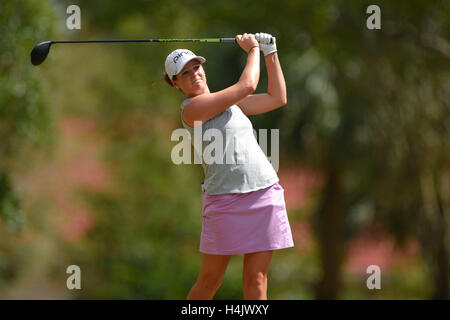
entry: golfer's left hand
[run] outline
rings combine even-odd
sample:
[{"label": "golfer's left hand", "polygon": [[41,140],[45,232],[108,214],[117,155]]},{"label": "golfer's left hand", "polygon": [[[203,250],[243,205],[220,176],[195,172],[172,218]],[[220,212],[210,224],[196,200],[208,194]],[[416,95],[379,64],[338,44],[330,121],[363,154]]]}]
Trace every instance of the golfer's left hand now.
[{"label": "golfer's left hand", "polygon": [[[260,48],[263,52],[264,56],[266,56],[275,52],[277,52],[276,43],[276,38],[271,35],[267,33],[256,33],[255,37],[259,44],[260,44]],[[270,43],[270,42],[273,37],[273,43]]]}]

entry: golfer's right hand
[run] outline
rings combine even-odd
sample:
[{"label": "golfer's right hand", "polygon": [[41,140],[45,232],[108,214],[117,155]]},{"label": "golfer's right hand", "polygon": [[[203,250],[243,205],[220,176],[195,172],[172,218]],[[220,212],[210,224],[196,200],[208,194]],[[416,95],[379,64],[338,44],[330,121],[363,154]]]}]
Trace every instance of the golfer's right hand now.
[{"label": "golfer's right hand", "polygon": [[259,44],[257,40],[256,39],[254,34],[249,34],[245,33],[242,35],[236,35],[236,40],[239,45],[244,51],[248,53],[253,47],[258,47],[258,51],[259,49]]}]

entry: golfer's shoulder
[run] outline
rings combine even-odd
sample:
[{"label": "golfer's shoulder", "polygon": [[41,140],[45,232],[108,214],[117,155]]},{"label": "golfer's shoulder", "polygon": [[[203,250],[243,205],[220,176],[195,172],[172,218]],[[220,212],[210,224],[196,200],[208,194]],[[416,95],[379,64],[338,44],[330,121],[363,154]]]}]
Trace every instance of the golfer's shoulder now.
[{"label": "golfer's shoulder", "polygon": [[181,107],[184,110],[187,106],[192,112],[192,108],[196,110],[203,107],[208,106],[215,102],[211,93],[202,93],[202,94],[194,96],[187,98],[182,102]]}]

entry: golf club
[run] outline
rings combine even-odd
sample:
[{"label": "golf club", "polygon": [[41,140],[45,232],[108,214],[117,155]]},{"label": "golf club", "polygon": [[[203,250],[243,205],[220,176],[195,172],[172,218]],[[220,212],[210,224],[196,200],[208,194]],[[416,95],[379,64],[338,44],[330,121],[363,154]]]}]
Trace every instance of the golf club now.
[{"label": "golf club", "polygon": [[[236,38],[199,38],[195,39],[146,39],[124,40],[90,40],[68,41],[45,41],[38,44],[32,49],[31,54],[31,63],[36,66],[40,65],[46,58],[50,50],[50,45],[58,43],[58,44],[71,43],[106,43],[129,42],[188,42],[204,42],[211,43],[232,42],[236,42]],[[273,42],[273,39],[270,41]]]}]

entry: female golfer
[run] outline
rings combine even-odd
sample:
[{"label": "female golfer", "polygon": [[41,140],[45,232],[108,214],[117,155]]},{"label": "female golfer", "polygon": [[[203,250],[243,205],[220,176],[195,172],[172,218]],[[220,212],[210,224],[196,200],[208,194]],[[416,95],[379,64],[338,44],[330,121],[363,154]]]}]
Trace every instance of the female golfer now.
[{"label": "female golfer", "polygon": [[[278,176],[258,144],[253,132],[253,127],[246,115],[254,115],[270,111],[286,104],[286,85],[278,59],[275,38],[271,44],[271,35],[264,33],[250,34],[236,35],[236,41],[248,55],[246,65],[238,82],[227,88],[217,92],[210,92],[202,64],[207,60],[185,49],[178,49],[169,54],[165,63],[165,80],[172,86],[181,90],[188,97],[181,105],[181,116],[183,125],[194,137],[194,130],[200,130],[204,135],[208,129],[214,129],[222,134],[225,152],[221,155],[215,154],[216,161],[202,161],[205,177],[202,187],[202,230],[200,244],[202,255],[201,269],[196,282],[188,294],[187,299],[212,299],[222,282],[228,264],[232,255],[244,254],[243,273],[243,291],[244,299],[267,299],[267,274],[273,250],[293,247],[293,241],[284,201],[284,190],[278,183]],[[267,93],[252,95],[258,85],[260,70],[260,49],[264,53],[268,76],[268,86]],[[201,155],[212,141],[200,141],[201,150],[195,150]]]}]

